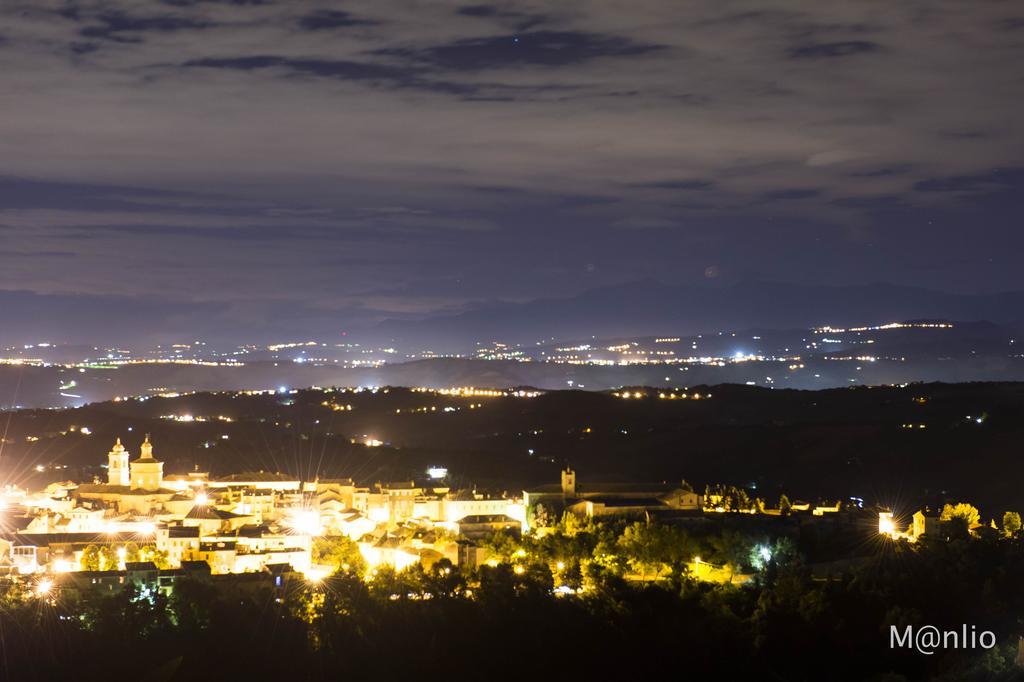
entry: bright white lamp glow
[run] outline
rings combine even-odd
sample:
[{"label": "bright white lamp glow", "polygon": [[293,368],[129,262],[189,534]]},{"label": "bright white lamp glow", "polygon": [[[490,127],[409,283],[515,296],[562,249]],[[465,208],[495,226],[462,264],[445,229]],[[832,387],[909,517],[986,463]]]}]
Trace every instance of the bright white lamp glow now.
[{"label": "bright white lamp glow", "polygon": [[321,531],[320,514],[310,510],[300,510],[292,512],[289,525],[293,531],[307,535],[319,535]]}]

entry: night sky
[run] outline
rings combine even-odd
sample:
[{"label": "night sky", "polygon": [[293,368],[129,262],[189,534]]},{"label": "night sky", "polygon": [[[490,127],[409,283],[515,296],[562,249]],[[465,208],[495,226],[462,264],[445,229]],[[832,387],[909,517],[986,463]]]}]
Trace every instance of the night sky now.
[{"label": "night sky", "polygon": [[651,278],[675,284],[777,281],[809,285],[884,282],[962,293],[1024,289],[1024,241],[1019,218],[1024,195],[1024,5],[1005,1],[922,2],[605,0],[468,4],[443,1],[306,2],[301,0],[5,0],[0,6],[0,286],[8,332],[35,333],[38,318],[67,318],[69,338],[119,327],[129,337],[151,322],[203,336],[206,323],[252,330],[279,320],[320,320],[316,333],[359,327],[387,317],[455,310],[487,300],[519,301]]}]

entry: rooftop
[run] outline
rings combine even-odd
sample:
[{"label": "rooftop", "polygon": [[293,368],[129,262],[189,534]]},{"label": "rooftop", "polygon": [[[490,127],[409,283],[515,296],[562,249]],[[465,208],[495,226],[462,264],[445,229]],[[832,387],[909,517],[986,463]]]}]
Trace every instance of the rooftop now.
[{"label": "rooftop", "polygon": [[202,505],[196,504],[184,518],[197,520],[227,520],[239,518],[243,518],[243,516],[226,511],[220,510],[208,505]]},{"label": "rooftop", "polygon": [[519,523],[514,519],[504,514],[492,514],[488,515],[472,515],[464,517],[456,522],[460,524],[476,524],[499,523]]},{"label": "rooftop", "polygon": [[258,472],[244,472],[230,475],[217,479],[220,482],[235,482],[239,483],[252,482],[298,482],[298,477],[293,476],[279,472],[270,472],[260,471]]},{"label": "rooftop", "polygon": [[[576,495],[625,494],[641,495],[639,494],[660,495],[676,490],[682,490],[681,485],[665,482],[646,482],[632,483],[628,482],[588,483],[578,483],[575,487]],[[533,487],[525,491],[531,494],[562,494],[562,488],[560,484],[554,483]]]}]

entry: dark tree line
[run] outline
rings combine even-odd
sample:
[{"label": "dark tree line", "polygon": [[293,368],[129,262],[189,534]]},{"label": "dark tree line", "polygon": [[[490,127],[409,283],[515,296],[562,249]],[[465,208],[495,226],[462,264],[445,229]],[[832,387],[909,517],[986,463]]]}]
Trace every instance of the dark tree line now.
[{"label": "dark tree line", "polygon": [[[1018,635],[1024,632],[1024,544],[1011,537],[925,541],[915,545],[878,538],[859,565],[826,578],[811,571],[797,543],[762,537],[695,537],[680,529],[646,524],[599,524],[567,522],[543,538],[493,538],[497,564],[462,573],[445,560],[399,572],[381,567],[361,577],[352,566],[320,581],[294,580],[278,591],[270,582],[253,589],[228,589],[207,581],[179,581],[171,595],[144,598],[132,588],[111,596],[85,595],[75,600],[58,595],[40,596],[23,585],[7,584],[0,603],[0,676],[10,680],[91,679],[115,680],[554,679],[678,679],[682,678],[796,680],[1009,680],[1021,677],[1014,663]],[[990,650],[940,652],[928,656],[889,649],[889,626],[909,624],[959,627],[963,622],[996,632],[998,645]],[[749,585],[737,586],[694,578],[692,552],[714,552],[711,542],[755,573]],[[746,560],[744,549],[771,547]]]}]

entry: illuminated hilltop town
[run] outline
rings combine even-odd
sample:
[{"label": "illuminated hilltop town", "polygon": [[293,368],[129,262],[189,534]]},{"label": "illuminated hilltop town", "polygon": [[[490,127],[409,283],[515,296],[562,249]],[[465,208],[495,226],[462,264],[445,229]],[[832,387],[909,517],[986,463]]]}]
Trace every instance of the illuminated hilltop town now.
[{"label": "illuminated hilltop town", "polygon": [[[847,504],[787,502],[787,509],[769,509],[737,488],[715,486],[698,495],[686,483],[579,483],[573,469],[562,470],[560,482],[535,487],[514,496],[444,487],[444,469],[430,469],[431,485],[405,481],[361,486],[348,479],[302,481],[284,474],[259,471],[214,478],[200,471],[166,476],[148,435],[134,458],[119,438],[107,454],[107,480],[88,483],[56,482],[32,493],[10,487],[0,495],[0,574],[35,577],[37,584],[75,590],[116,590],[127,583],[170,590],[178,578],[199,576],[222,581],[269,580],[280,586],[284,575],[319,580],[338,567],[315,562],[317,541],[343,538],[358,550],[369,571],[385,565],[401,570],[418,563],[428,567],[443,559],[468,570],[491,561],[484,540],[500,530],[519,535],[531,529],[541,532],[561,512],[592,518],[623,516],[679,523],[701,523],[720,514],[796,515],[809,524],[851,514],[864,518],[868,513],[855,500]],[[878,533],[911,541],[936,531],[938,518],[918,511],[906,532],[900,530],[890,512],[878,516]],[[702,576],[711,569],[697,558],[694,574]]]},{"label": "illuminated hilltop town", "polygon": [[426,546],[442,555],[455,554],[457,548],[420,542],[418,548],[404,547],[390,539],[396,530],[416,519],[427,529],[447,530],[446,537],[492,528],[524,528],[525,514],[521,499],[489,497],[468,491],[454,493],[443,487],[420,488],[410,481],[358,487],[350,480],[301,481],[278,473],[257,472],[212,479],[206,474],[166,475],[147,435],[135,460],[119,438],[108,454],[107,481],[82,484],[57,481],[36,494],[9,492],[5,497],[4,531],[0,543],[0,554],[17,573],[70,573],[89,568],[92,552],[120,557],[116,566],[121,570],[144,559],[163,569],[192,568],[204,561],[213,575],[258,572],[274,565],[286,565],[301,573],[317,572],[311,561],[311,538],[323,535],[343,535],[358,541],[370,564],[390,563],[401,567],[418,560]]},{"label": "illuminated hilltop town", "polygon": [[[238,473],[218,479],[201,472],[166,476],[148,435],[135,459],[119,438],[107,455],[107,480],[89,483],[55,482],[35,494],[11,488],[3,494],[0,534],[0,573],[35,574],[100,586],[136,573],[159,574],[160,584],[171,584],[176,577],[197,572],[217,576],[286,572],[315,577],[325,575],[331,568],[314,564],[312,548],[315,537],[345,536],[355,542],[369,567],[389,565],[399,570],[418,562],[429,564],[444,557],[459,567],[474,566],[488,557],[475,541],[499,531],[523,532],[529,528],[527,508],[543,511],[545,503],[585,516],[699,511],[701,498],[691,490],[665,483],[645,485],[613,484],[578,485],[573,470],[562,471],[561,482],[510,496],[401,481],[362,487],[347,479],[303,481],[277,472]],[[443,477],[444,470],[432,470],[434,477]]]}]

